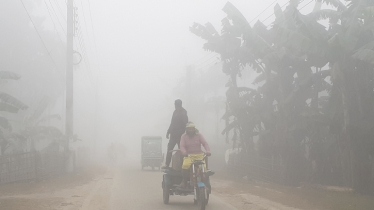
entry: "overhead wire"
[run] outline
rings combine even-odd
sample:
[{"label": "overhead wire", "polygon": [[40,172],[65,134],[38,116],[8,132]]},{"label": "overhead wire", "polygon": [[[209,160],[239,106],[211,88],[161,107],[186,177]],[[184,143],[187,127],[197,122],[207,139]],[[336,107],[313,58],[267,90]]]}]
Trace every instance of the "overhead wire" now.
[{"label": "overhead wire", "polygon": [[[79,30],[80,34],[79,34],[82,44],[84,47],[85,59],[86,59],[88,63],[88,67],[89,73],[91,80],[93,80],[92,76],[91,65],[89,61],[87,59],[87,53],[84,40],[83,30],[81,25],[80,16],[78,15],[77,17],[79,18],[78,23]],[[86,19],[84,13],[83,4],[82,0],[81,1],[82,11],[84,23],[86,30],[87,34],[89,34],[88,30],[87,25]],[[89,45],[91,45],[90,41],[90,37],[88,36],[87,35],[88,39]]]},{"label": "overhead wire", "polygon": [[274,1],[269,5],[259,14],[248,23],[252,23],[254,21],[262,14],[268,9],[276,2],[279,0],[276,0]]},{"label": "overhead wire", "polygon": [[93,23],[91,7],[90,0],[88,0],[89,6],[90,15],[91,19],[91,24],[93,31],[93,36],[95,49],[96,61],[95,59],[97,66],[97,74],[95,83],[98,83],[98,76],[99,76],[101,71],[100,58],[97,47],[96,38],[96,34],[94,28],[94,23]]},{"label": "overhead wire", "polygon": [[[307,6],[311,3],[315,1],[316,0],[312,0],[310,1],[299,9],[297,10],[299,11],[306,7]],[[293,17],[290,17],[282,21],[282,23],[292,18]],[[267,28],[273,23],[271,23],[267,25],[266,28]],[[305,1],[306,0],[302,0],[300,3],[300,4]]]},{"label": "overhead wire", "polygon": [[96,37],[94,28],[92,16],[91,5],[90,0],[87,0],[89,5],[89,12],[90,14],[91,24],[93,35],[94,43],[97,56],[98,56],[97,50]]},{"label": "overhead wire", "polygon": [[[79,1],[81,2],[81,5],[83,17],[85,27],[87,34],[89,34],[88,28],[87,25],[86,16],[83,8],[84,8],[83,4],[83,0]],[[88,35],[88,39],[89,45],[90,43],[90,38]]]},{"label": "overhead wire", "polygon": [[67,21],[67,17],[65,16],[66,14],[64,16],[64,13],[61,8],[59,2],[58,4],[58,0],[54,0],[56,5],[57,5],[59,11],[61,15],[64,19],[65,20]]},{"label": "overhead wire", "polygon": [[[62,31],[64,31],[65,33],[65,28],[63,27],[61,22],[60,19],[59,19],[57,14],[51,2],[51,0],[49,0],[49,2],[51,6],[53,13],[54,13],[59,24],[62,29]],[[66,37],[66,32],[65,34]],[[65,21],[66,23],[66,20]]]},{"label": "overhead wire", "polygon": [[[91,66],[88,56],[84,39],[83,30],[81,24],[80,17],[81,16],[77,15],[77,22],[76,20],[77,26],[77,33],[76,33],[79,45],[78,45],[80,48],[82,52],[82,58],[85,64],[87,74],[91,81],[91,83],[93,86],[94,88],[94,84],[92,74]],[[83,9],[82,10],[83,12]]]},{"label": "overhead wire", "polygon": [[56,63],[50,53],[50,52],[47,47],[38,30],[35,25],[34,21],[32,20],[31,16],[26,7],[23,1],[24,0],[20,0],[20,1],[24,8],[34,28],[44,47],[48,54],[48,55],[51,59],[51,60],[56,68],[57,69],[59,69]]},{"label": "overhead wire", "polygon": [[214,54],[213,56],[205,60],[204,61],[194,65],[196,66],[194,67],[199,66],[200,66],[211,60],[212,60],[212,59],[217,57],[217,54]]},{"label": "overhead wire", "polygon": [[81,27],[78,23],[78,27],[77,30],[78,28],[77,35],[78,41],[81,48],[83,54],[82,58],[84,61],[87,68],[87,74],[91,76],[91,66],[88,59],[86,58],[88,57],[83,36],[81,29]]},{"label": "overhead wire", "polygon": [[54,19],[53,19],[49,8],[45,0],[44,1],[44,2],[50,17],[54,26],[54,29],[58,35],[61,41],[62,41],[61,35],[60,34],[57,30],[56,25]]},{"label": "overhead wire", "polygon": [[[275,15],[275,12],[272,13],[272,14],[260,22],[264,22],[274,15]],[[288,4],[290,3],[288,2],[284,4],[280,7],[282,9]],[[304,0],[301,1],[303,2]]]},{"label": "overhead wire", "polygon": [[220,62],[218,61],[214,61],[210,63],[196,69],[204,69],[209,68],[217,64],[218,63]]},{"label": "overhead wire", "polygon": [[207,54],[196,61],[197,64],[199,62],[200,64],[199,60],[200,61],[207,57],[212,55],[216,55],[217,54],[213,52],[209,52],[211,53]]}]

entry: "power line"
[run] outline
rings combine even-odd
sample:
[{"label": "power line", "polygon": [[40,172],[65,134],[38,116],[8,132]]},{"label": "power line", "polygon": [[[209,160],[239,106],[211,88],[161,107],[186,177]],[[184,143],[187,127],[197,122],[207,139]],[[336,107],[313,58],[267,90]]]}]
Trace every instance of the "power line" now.
[{"label": "power line", "polygon": [[[85,27],[87,34],[89,34],[86,20],[84,9],[83,4],[83,0],[79,1],[81,2],[82,10],[83,18]],[[88,36],[87,35],[88,39],[89,45],[90,43],[90,37]]]},{"label": "power line", "polygon": [[61,34],[57,32],[59,31],[57,31],[55,22],[52,17],[50,10],[45,0],[44,1],[44,2],[50,17],[54,26],[54,28],[60,39],[62,42],[62,39],[60,35]]},{"label": "power line", "polygon": [[57,0],[55,0],[55,2],[61,15],[64,19],[64,20],[68,20],[67,19],[62,11],[62,10]]},{"label": "power line", "polygon": [[87,0],[89,5],[89,10],[91,22],[91,26],[93,31],[93,36],[95,49],[95,53],[97,60],[96,58],[97,63],[98,71],[100,71],[100,67],[99,56],[97,48],[96,39],[96,34],[94,30],[92,15],[91,8],[90,0]]},{"label": "power line", "polygon": [[86,64],[88,75],[90,71],[91,70],[89,62],[87,59],[87,53],[83,37],[81,30],[81,28],[79,24],[78,25],[78,38],[79,44],[81,48],[83,54],[83,58],[85,63],[85,66]]},{"label": "power line", "polygon": [[276,0],[274,1],[267,7],[259,14],[248,23],[251,23],[255,20],[268,9],[271,7],[269,6],[271,6],[276,2],[279,0]]},{"label": "power line", "polygon": [[[307,6],[311,3],[315,1],[316,0],[312,0],[310,1],[299,9],[297,10],[299,11]],[[292,18],[293,17],[290,17],[282,21],[282,23]],[[271,23],[267,25],[266,28],[267,28],[273,23]],[[302,0],[300,3],[304,2],[306,0]]]},{"label": "power line", "polygon": [[24,0],[20,0],[20,1],[22,4],[32,24],[42,43],[47,52],[53,63],[56,68],[57,70],[58,68],[48,49],[39,32],[34,23],[34,22],[31,17],[23,1]]},{"label": "power line", "polygon": [[[80,48],[83,55],[82,56],[83,61],[86,68],[85,67],[85,71],[90,79],[91,82],[90,83],[94,89],[94,85],[92,79],[92,75],[89,73],[91,72],[90,69],[90,65],[88,60],[87,59],[86,48],[85,50],[84,42],[83,38],[80,36],[77,37],[79,43],[78,47],[79,45]],[[78,67],[79,69],[79,66]]]},{"label": "power line", "polygon": [[[81,15],[78,15],[78,13],[76,13],[76,26],[77,26],[76,30],[77,30],[75,39],[76,38],[78,45],[77,44],[77,49],[79,48],[81,53],[82,59],[85,66],[84,70],[89,78],[90,82],[91,85],[92,83],[92,87],[95,88],[94,79],[93,80],[91,65],[90,60],[88,56],[88,52],[86,47],[86,43],[84,37],[84,33],[83,28],[81,24]],[[84,21],[87,34],[89,34],[85,18],[85,15],[84,17]],[[83,14],[84,15],[83,3],[82,0],[81,1],[81,2]],[[76,4],[74,2],[74,6],[77,8],[78,8]],[[90,43],[90,39],[88,40]],[[90,38],[89,36],[87,37]]]},{"label": "power line", "polygon": [[93,24],[93,22],[91,8],[90,0],[87,0],[89,5],[89,9],[91,22],[91,25],[93,33],[94,43],[97,56],[98,56],[97,49],[96,41],[95,32]]},{"label": "power line", "polygon": [[196,61],[196,63],[202,60],[206,57],[213,55],[215,55],[217,54],[213,52],[209,52],[211,53],[207,54],[199,59],[199,60]]},{"label": "power line", "polygon": [[213,66],[219,62],[220,61],[215,61],[211,62],[203,66],[198,68],[196,66],[196,69],[207,69],[205,68]]},{"label": "power line", "polygon": [[87,53],[84,40],[82,27],[81,26],[79,16],[77,16],[77,18],[78,34],[77,32],[79,44],[83,54],[83,56],[82,56],[86,67],[87,69],[87,73],[91,80],[91,83],[93,80],[92,75],[91,66],[90,62],[89,62]]},{"label": "power line", "polygon": [[[262,21],[263,22],[264,22],[274,15],[275,15],[275,12],[273,12],[273,13]],[[286,4],[285,2],[285,4],[281,6],[281,9],[289,3],[288,1]],[[303,2],[305,0],[301,1]],[[300,3],[301,3],[301,2],[300,1]]]},{"label": "power line", "polygon": [[[62,31],[64,31],[65,33],[65,30],[60,21],[56,12],[55,11],[55,10],[51,2],[51,0],[49,0],[49,2],[51,6],[53,13],[54,13],[59,24],[62,29]],[[65,34],[66,37],[66,32]]]},{"label": "power line", "polygon": [[88,8],[90,12],[91,25],[92,29],[93,38],[95,47],[95,52],[98,64],[99,69],[100,68],[99,59],[99,54],[97,50],[96,37],[95,29],[94,29],[92,17],[91,7],[91,3],[90,0],[86,0],[88,1]]},{"label": "power line", "polygon": [[[80,39],[80,44],[83,45],[84,51],[86,57],[84,58],[87,60],[86,65],[87,67],[87,63],[88,61],[89,76],[90,74],[91,80],[93,80],[92,76],[92,72],[90,67],[91,65],[88,59],[86,58],[88,58],[86,49],[85,44],[84,38],[83,31],[80,20],[80,16],[77,16],[78,20],[78,29],[80,33],[77,34],[79,35],[81,40]],[[87,34],[89,34],[84,13],[83,5],[83,1],[81,0],[82,11],[83,15],[84,22]],[[91,47],[90,42],[90,37],[88,36],[87,35],[89,44]],[[82,49],[82,46],[81,47]]]},{"label": "power line", "polygon": [[[196,64],[195,66],[199,66],[213,59],[214,57],[215,59],[217,55],[215,53],[213,56],[209,58],[202,62]],[[200,60],[201,60],[201,59],[200,58]]]}]

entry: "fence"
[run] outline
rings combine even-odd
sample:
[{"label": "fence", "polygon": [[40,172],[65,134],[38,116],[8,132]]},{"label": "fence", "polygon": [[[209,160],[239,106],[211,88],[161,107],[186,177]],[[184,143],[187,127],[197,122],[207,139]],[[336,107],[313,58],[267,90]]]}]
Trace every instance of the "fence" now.
[{"label": "fence", "polygon": [[8,183],[16,181],[28,180],[29,179],[34,179],[37,177],[36,172],[37,165],[36,162],[36,153],[34,152],[28,152],[26,153],[19,154],[13,155],[6,155],[0,156],[0,184]]},{"label": "fence", "polygon": [[2,184],[19,181],[35,179],[40,179],[47,178],[52,176],[61,174],[63,170],[63,154],[60,152],[25,152],[25,153],[6,155],[0,156],[0,184]]},{"label": "fence", "polygon": [[[62,174],[66,167],[64,159],[64,153],[56,151],[43,151],[41,152],[29,152],[21,153],[17,154],[5,155],[0,156],[0,184],[10,183],[12,182],[28,180],[39,179],[44,179]],[[85,148],[80,148],[75,152],[73,153],[74,163],[73,170],[76,167],[81,168],[85,165],[87,165],[89,160],[89,150]]]}]

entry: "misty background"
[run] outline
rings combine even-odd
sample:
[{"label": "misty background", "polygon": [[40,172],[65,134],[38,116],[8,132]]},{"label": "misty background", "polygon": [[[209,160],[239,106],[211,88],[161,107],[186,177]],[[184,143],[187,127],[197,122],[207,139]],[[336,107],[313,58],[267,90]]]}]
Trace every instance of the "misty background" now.
[{"label": "misty background", "polygon": [[[2,0],[0,4],[0,98],[0,157],[5,160],[0,184],[23,180],[31,180],[49,173],[59,174],[77,166],[81,168],[91,160],[108,160],[110,154],[109,145],[117,143],[115,151],[124,152],[122,145],[126,146],[126,161],[140,163],[141,136],[162,136],[164,154],[168,141],[165,137],[174,109],[174,100],[181,99],[190,119],[209,142],[212,152],[213,170],[219,169],[241,180],[256,180],[300,188],[304,183],[345,187],[364,194],[374,193],[374,120],[373,64],[374,56],[374,2],[369,0],[268,0],[260,1],[238,0],[192,0],[186,1],[164,0],[155,1],[93,0],[74,0],[74,136],[67,150],[68,138],[65,134],[66,112],[66,78],[67,32],[67,2],[60,0]],[[19,156],[30,163],[25,166],[33,172],[24,173],[22,167],[14,167],[22,176],[8,169]]]},{"label": "misty background", "polygon": [[[144,135],[159,135],[164,137],[170,122],[172,112],[174,108],[173,101],[178,98],[182,99],[192,121],[194,121],[203,133],[207,133],[209,142],[220,142],[222,126],[217,127],[217,112],[209,113],[204,109],[204,115],[198,112],[212,96],[224,97],[224,83],[226,76],[221,72],[218,54],[202,50],[203,40],[190,33],[189,28],[194,22],[204,23],[209,21],[218,28],[221,24],[218,17],[225,17],[221,9],[227,1],[171,1],[101,1],[75,0],[77,15],[77,34],[74,39],[74,50],[80,53],[83,59],[74,69],[74,112],[75,132],[83,141],[72,145],[86,144],[98,148],[107,147],[111,142],[118,141],[128,145],[137,157],[140,146],[140,138]],[[20,127],[26,116],[33,116],[38,108],[41,116],[60,115],[61,120],[49,120],[48,124],[53,125],[64,131],[65,97],[64,87],[66,28],[66,2],[53,0],[49,1],[35,0],[15,1],[7,0],[0,3],[2,21],[1,46],[8,51],[2,51],[1,69],[12,71],[21,75],[21,80],[9,81],[2,85],[4,90],[22,100],[29,108],[16,115],[4,113]],[[260,9],[265,9],[272,1],[232,1],[236,6],[247,9],[245,14],[248,19],[255,18]],[[187,66],[192,66],[191,84],[193,96],[189,104],[187,100],[186,77]],[[259,17],[270,23],[274,18],[270,9]],[[242,80],[250,83],[249,74]],[[75,54],[75,60],[79,61],[79,55]],[[288,1],[277,1],[282,5]],[[215,76],[207,76],[209,72]]]}]

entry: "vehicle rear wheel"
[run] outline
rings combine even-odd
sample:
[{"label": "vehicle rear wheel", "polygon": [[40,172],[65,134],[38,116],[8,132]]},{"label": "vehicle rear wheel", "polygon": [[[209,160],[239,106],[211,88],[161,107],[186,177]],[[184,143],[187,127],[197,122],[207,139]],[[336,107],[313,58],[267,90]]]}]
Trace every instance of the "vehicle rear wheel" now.
[{"label": "vehicle rear wheel", "polygon": [[207,203],[206,198],[206,194],[205,189],[204,187],[200,187],[198,190],[198,203],[197,201],[198,206],[198,210],[205,210],[206,204]]},{"label": "vehicle rear wheel", "polygon": [[163,202],[164,204],[168,204],[169,203],[169,199],[170,193],[169,189],[163,189]]}]

